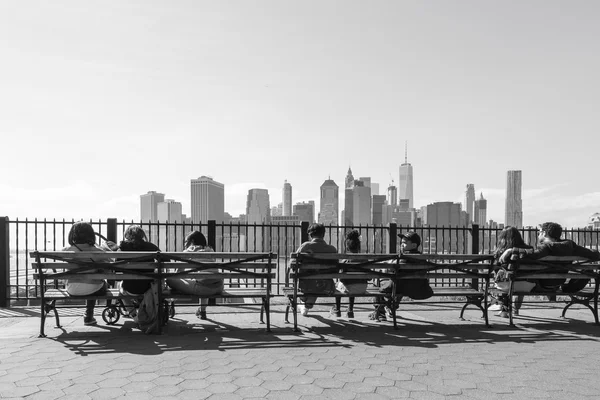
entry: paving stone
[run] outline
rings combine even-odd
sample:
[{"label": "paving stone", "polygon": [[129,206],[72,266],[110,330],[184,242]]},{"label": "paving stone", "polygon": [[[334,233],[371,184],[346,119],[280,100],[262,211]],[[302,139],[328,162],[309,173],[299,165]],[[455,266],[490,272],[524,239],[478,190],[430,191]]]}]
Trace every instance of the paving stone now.
[{"label": "paving stone", "polygon": [[239,389],[234,393],[244,398],[264,398],[269,392],[270,391],[262,387],[244,387]]},{"label": "paving stone", "polygon": [[322,393],[323,389],[319,387],[313,385],[299,384],[295,384],[289,389],[293,392],[304,396],[305,395],[317,395]]},{"label": "paving stone", "polygon": [[225,382],[227,383],[213,383],[206,387],[205,390],[211,393],[216,394],[232,393],[239,389],[238,386]]},{"label": "paving stone", "polygon": [[294,385],[288,381],[284,381],[276,380],[274,381],[264,381],[260,386],[264,388],[271,391],[281,391],[288,390]]}]

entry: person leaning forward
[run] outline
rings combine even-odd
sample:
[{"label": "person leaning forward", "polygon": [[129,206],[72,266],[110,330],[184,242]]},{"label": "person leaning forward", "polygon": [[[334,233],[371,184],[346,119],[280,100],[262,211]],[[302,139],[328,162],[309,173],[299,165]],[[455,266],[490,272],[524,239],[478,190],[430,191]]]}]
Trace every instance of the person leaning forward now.
[{"label": "person leaning forward", "polygon": [[[314,254],[323,253],[337,253],[337,248],[329,244],[324,240],[325,232],[325,228],[323,224],[317,223],[313,223],[308,228],[307,232],[311,240],[301,244],[296,253],[310,253]],[[299,280],[299,288],[302,292],[311,293],[317,293],[330,294],[334,292],[335,286],[333,279],[322,279],[317,280],[309,279]],[[313,307],[317,300],[317,296],[301,296],[299,299],[298,310],[303,316],[307,316],[309,310]],[[332,270],[337,272],[337,267]]]}]

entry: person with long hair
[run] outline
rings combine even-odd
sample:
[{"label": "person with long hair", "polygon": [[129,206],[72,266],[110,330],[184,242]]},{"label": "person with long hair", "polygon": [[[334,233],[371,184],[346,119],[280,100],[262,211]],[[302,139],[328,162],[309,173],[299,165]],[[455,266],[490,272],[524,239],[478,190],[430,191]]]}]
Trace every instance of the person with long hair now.
[{"label": "person with long hair", "polygon": [[[148,241],[144,230],[138,225],[130,225],[124,233],[124,239],[120,243],[118,247],[118,251],[130,252],[133,251],[148,251],[157,252],[161,250],[154,244]],[[122,281],[119,289],[121,294],[137,296],[142,296],[151,287],[152,279],[144,280],[124,280]],[[126,310],[128,311],[131,316],[134,316],[135,312],[131,299],[123,298],[122,300]],[[154,272],[154,269],[143,269],[138,272]]]},{"label": "person with long hair", "polygon": [[[177,292],[198,296],[208,296],[221,294],[224,288],[224,283],[223,279],[211,278],[199,278],[195,279],[185,278],[167,278],[167,285]],[[184,252],[212,252],[214,251],[207,243],[206,237],[199,231],[195,230],[187,235],[184,242]],[[200,298],[200,306],[196,312],[196,316],[204,320],[208,319],[206,310],[209,303],[208,298]],[[207,272],[218,272],[218,269],[206,269]]]},{"label": "person with long hair", "polygon": [[[346,279],[342,278],[336,282],[336,290],[343,293],[350,294],[360,294],[365,292],[368,284],[368,280]],[[361,249],[360,233],[356,230],[350,230],[345,237],[345,244],[346,250],[350,253],[360,253]],[[336,305],[331,309],[330,314],[336,317],[341,317],[341,297],[335,297]],[[354,318],[354,314],[353,309],[355,300],[355,296],[349,296],[348,303],[347,318]]]},{"label": "person with long hair", "polygon": [[[496,248],[494,252],[495,259],[499,267],[495,276],[496,286],[503,286],[502,282],[509,282],[509,270],[510,258],[506,259],[502,257],[506,250],[515,248],[520,249],[532,249],[532,246],[527,245],[524,241],[518,229],[511,226],[507,226],[499,234]],[[504,318],[508,318],[508,294],[499,295],[500,309],[497,315]],[[519,291],[529,291],[536,285],[530,282],[521,282],[520,280],[515,288]],[[518,315],[524,296],[518,295],[514,303],[513,314]],[[502,290],[506,289],[505,286]]]},{"label": "person with long hair", "polygon": [[[71,228],[68,235],[68,240],[69,246],[64,248],[63,251],[84,252],[104,252],[106,250],[96,245],[96,234],[93,228],[89,223],[81,221],[74,224]],[[106,292],[107,284],[105,280],[88,278],[84,272],[80,276],[69,278],[66,283],[66,290],[69,295],[75,296],[103,295]],[[94,317],[95,299],[86,300],[86,309],[84,319],[84,325],[96,325],[97,321]],[[90,260],[95,261],[94,256],[90,254]],[[92,270],[87,273],[93,273],[97,271]]]}]

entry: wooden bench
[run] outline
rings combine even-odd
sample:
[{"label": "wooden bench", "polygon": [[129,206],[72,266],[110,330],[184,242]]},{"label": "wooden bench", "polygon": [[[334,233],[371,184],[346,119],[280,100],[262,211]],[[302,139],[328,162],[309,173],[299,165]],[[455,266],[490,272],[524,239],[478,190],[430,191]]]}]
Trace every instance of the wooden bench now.
[{"label": "wooden bench", "polygon": [[[385,278],[391,279],[395,276],[395,272],[387,272],[398,267],[389,261],[397,261],[397,255],[365,254],[347,253],[349,254],[327,253],[312,254],[308,253],[292,253],[288,274],[291,284],[283,288],[283,293],[288,299],[285,314],[285,322],[289,323],[288,312],[292,309],[294,324],[294,331],[298,331],[297,320],[297,313],[298,297],[305,296],[327,297],[331,298],[352,297],[372,297],[376,295],[381,295],[376,288],[368,287],[366,293],[346,294],[336,290],[330,294],[303,292],[299,289],[300,280],[337,279],[345,279],[368,280]],[[393,322],[396,328],[396,321],[394,317]]]},{"label": "wooden bench", "polygon": [[[464,313],[468,306],[472,305],[481,310],[485,325],[489,327],[489,322],[487,312],[488,293],[493,269],[493,255],[465,254],[401,254],[399,259],[404,260],[398,271],[398,278],[405,280],[422,279],[426,276],[433,291],[433,297],[460,297],[465,299],[459,315],[460,320],[464,320]],[[418,302],[433,302],[428,299]]]},{"label": "wooden bench", "polygon": [[[509,324],[513,327],[513,296],[568,296],[570,299],[562,310],[561,318],[565,318],[566,312],[572,305],[579,304],[585,306],[592,312],[596,325],[600,325],[598,310],[598,300],[600,280],[600,263],[582,257],[549,256],[536,260],[524,258],[510,262],[514,264],[514,270],[511,276],[508,293],[497,289],[492,289],[491,293],[495,295],[507,294],[507,305],[509,317]],[[539,281],[559,279],[593,279],[592,283],[583,289],[573,293],[565,293],[559,288],[555,290],[541,290],[534,288],[530,292],[514,291],[514,283],[520,281]]]},{"label": "wooden bench", "polygon": [[[163,262],[163,269],[162,278],[209,279],[222,279],[224,283],[224,291],[217,295],[199,296],[182,293],[168,289],[162,292],[162,297],[171,299],[169,312],[172,317],[175,312],[175,300],[193,301],[197,303],[200,298],[225,299],[238,299],[249,298],[260,299],[261,305],[260,322],[264,323],[263,315],[266,315],[266,330],[270,333],[270,300],[273,296],[272,291],[272,283],[275,278],[274,270],[275,266],[274,262],[276,255],[271,253],[226,253],[204,252],[169,252],[160,255],[169,262]],[[206,271],[218,269],[218,272]]]},{"label": "wooden bench", "polygon": [[[318,254],[292,253],[289,274],[290,285],[283,288],[283,294],[289,298],[284,321],[288,322],[288,315],[290,308],[294,314],[294,330],[297,331],[297,297],[305,295],[323,297],[390,297],[393,310],[400,299],[396,294],[396,285],[392,285],[392,294],[381,293],[377,287],[369,287],[363,294],[346,294],[336,291],[332,294],[302,293],[299,289],[299,280],[304,279],[378,279],[385,278],[394,280],[429,279],[435,297],[465,297],[466,299],[460,313],[461,320],[468,305],[473,305],[481,310],[487,327],[489,324],[486,311],[493,256],[489,255],[447,255],[443,254],[417,255],[335,254]],[[392,312],[393,327],[397,330],[397,319],[396,312]],[[444,286],[435,286],[435,282],[444,280]],[[338,272],[330,272],[333,266]],[[342,260],[349,260],[351,263],[343,263]]]},{"label": "wooden bench", "polygon": [[[57,310],[57,301],[68,304],[76,300],[107,300],[107,306],[101,315],[109,325],[118,322],[120,312],[117,305],[111,302],[126,299],[138,299],[142,296],[130,296],[119,293],[118,289],[108,289],[105,294],[94,296],[70,296],[64,288],[65,281],[73,277],[81,277],[82,272],[87,277],[93,279],[104,279],[110,281],[150,279],[156,282],[160,288],[165,288],[165,279],[170,277],[189,278],[201,277],[223,279],[227,288],[222,294],[206,297],[213,298],[230,298],[251,297],[262,298],[261,323],[266,312],[267,330],[270,331],[270,313],[269,300],[272,296],[271,291],[271,282],[274,277],[272,255],[268,253],[207,253],[129,252],[57,252],[37,251],[30,254],[35,261],[32,266],[37,272],[34,277],[38,280],[38,295],[41,302],[41,318],[40,337],[45,337],[44,328],[46,317],[52,310],[55,314],[57,327],[61,327]],[[191,295],[177,293],[167,289],[159,291],[158,305],[158,320],[166,323],[169,314],[174,315],[174,299],[169,308],[164,298],[199,298]],[[242,288],[242,282],[248,287],[248,280],[253,280],[253,288]],[[218,269],[219,272],[202,272],[209,269]],[[158,324],[160,334],[162,325]]]}]

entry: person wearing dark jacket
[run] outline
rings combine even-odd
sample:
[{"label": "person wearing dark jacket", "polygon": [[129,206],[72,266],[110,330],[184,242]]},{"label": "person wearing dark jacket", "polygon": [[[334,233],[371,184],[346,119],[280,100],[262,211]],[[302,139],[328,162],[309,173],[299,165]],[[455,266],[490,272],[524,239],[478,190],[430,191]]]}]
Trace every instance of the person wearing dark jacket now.
[{"label": "person wearing dark jacket", "polygon": [[[427,299],[434,295],[428,280],[425,276],[423,279],[398,279],[395,281],[396,287],[396,304],[395,308],[404,295],[416,300],[422,300]],[[385,321],[389,318],[393,318],[392,300],[391,296],[382,296],[374,298],[375,306],[375,311],[369,315],[370,319],[378,321]],[[401,254],[421,254],[419,248],[421,244],[421,237],[415,232],[410,231],[404,234],[397,235],[401,238]],[[388,279],[381,281],[381,285],[379,289],[381,293],[392,294],[392,281]],[[401,269],[405,273],[419,273],[419,270]],[[401,260],[401,264],[407,264],[407,260]]]},{"label": "person wearing dark jacket", "polygon": [[[538,241],[539,244],[537,249],[508,249],[501,255],[500,262],[508,262],[513,252],[517,251],[520,257],[524,257],[530,259],[539,259],[548,256],[575,256],[584,257],[594,261],[600,260],[600,253],[578,245],[571,240],[561,240],[562,230],[562,226],[553,222],[546,222],[540,226]],[[590,279],[571,279],[567,282],[563,279],[551,280],[537,281],[536,290],[556,290],[559,286],[564,293],[574,293],[584,288]]]},{"label": "person wearing dark jacket", "polygon": [[[156,245],[147,241],[146,235],[143,229],[137,225],[131,225],[126,230],[124,234],[124,240],[120,242],[118,251],[130,252],[135,251],[149,251],[156,252],[160,251]],[[122,280],[119,293],[127,295],[137,295],[142,296],[151,287],[152,279],[145,280]],[[131,300],[127,299],[123,299],[123,302],[130,314],[134,312]],[[142,269],[138,272],[154,272],[154,269]]]}]

